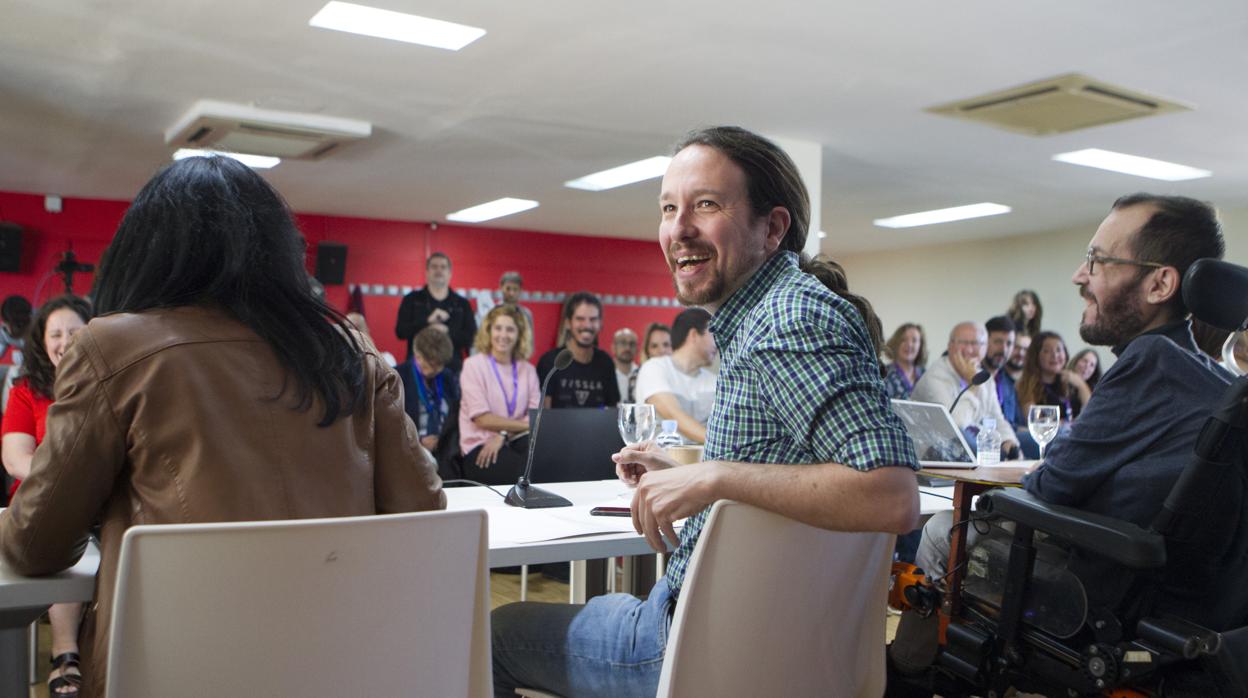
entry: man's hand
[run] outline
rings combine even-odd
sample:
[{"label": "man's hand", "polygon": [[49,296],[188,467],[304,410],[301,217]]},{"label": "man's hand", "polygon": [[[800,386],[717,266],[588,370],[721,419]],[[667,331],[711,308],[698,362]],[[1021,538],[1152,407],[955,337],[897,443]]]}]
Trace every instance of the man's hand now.
[{"label": "man's hand", "polygon": [[444,310],[439,308],[434,310],[427,318],[427,323],[431,325],[442,325],[450,318],[449,314]]},{"label": "man's hand", "polygon": [[496,462],[498,453],[502,448],[504,440],[500,433],[493,433],[487,440],[478,453],[476,464],[480,469],[486,469]]},{"label": "man's hand", "polygon": [[965,358],[961,354],[954,352],[950,352],[947,356],[952,367],[959,376],[969,384],[972,379],[979,370],[978,365],[976,360],[972,358]]},{"label": "man's hand", "polygon": [[680,539],[673,525],[674,522],[700,512],[715,501],[712,484],[717,463],[707,462],[684,467],[649,470],[641,476],[631,506],[634,529],[644,536],[651,548],[660,553],[669,552],[669,547],[664,542],[664,537],[675,546],[680,544]]},{"label": "man's hand", "polygon": [[1002,447],[1002,452],[1003,460],[1013,460],[1021,458],[1021,451],[1019,443],[1013,440],[1003,442]]},{"label": "man's hand", "polygon": [[611,457],[615,463],[617,476],[630,487],[636,487],[642,475],[648,471],[668,469],[679,465],[651,440],[633,447],[626,447]]},{"label": "man's hand", "polygon": [[432,452],[437,449],[438,439],[438,435],[427,435],[420,438],[420,442],[425,448]]}]

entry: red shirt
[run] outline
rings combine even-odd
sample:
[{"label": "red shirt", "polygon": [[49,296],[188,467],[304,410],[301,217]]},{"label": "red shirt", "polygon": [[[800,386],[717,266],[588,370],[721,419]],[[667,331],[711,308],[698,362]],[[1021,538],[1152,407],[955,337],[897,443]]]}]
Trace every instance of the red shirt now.
[{"label": "red shirt", "polygon": [[[22,433],[31,435],[35,438],[36,446],[44,439],[47,413],[53,400],[37,394],[31,389],[28,380],[18,380],[10,390],[9,399],[0,428],[0,436],[11,433]],[[9,493],[10,499],[21,481],[16,481]]]}]

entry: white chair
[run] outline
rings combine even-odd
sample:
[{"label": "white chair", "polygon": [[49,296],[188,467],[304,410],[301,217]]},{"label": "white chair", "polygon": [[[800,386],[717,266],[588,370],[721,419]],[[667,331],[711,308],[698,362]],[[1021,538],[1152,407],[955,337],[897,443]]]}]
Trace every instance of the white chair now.
[{"label": "white chair", "polygon": [[[715,503],[691,559],[673,618],[657,695],[661,697],[711,696],[762,696],[854,698],[883,696],[885,686],[885,607],[894,536],[880,533],[846,533],[820,529],[738,502],[722,501]],[[521,688],[517,694],[537,698],[551,694]]]},{"label": "white chair", "polygon": [[108,696],[343,696],[347,695],[490,696],[491,683],[486,514],[479,510],[329,519],[133,527],[122,541],[110,641],[107,684]]},{"label": "white chair", "polygon": [[885,614],[888,574],[894,542],[893,535],[837,532],[820,529],[739,502],[717,501],[693,553],[674,616],[658,691],[658,696],[736,696],[837,697],[882,696],[885,686]]}]

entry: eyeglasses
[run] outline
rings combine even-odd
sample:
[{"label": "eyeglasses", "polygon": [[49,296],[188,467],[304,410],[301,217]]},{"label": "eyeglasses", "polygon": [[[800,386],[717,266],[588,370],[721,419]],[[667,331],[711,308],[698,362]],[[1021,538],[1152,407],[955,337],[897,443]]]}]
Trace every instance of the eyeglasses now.
[{"label": "eyeglasses", "polygon": [[1164,268],[1166,265],[1158,263],[1127,259],[1101,255],[1096,254],[1093,250],[1088,250],[1085,259],[1089,276],[1093,275],[1096,264],[1128,264],[1141,267],[1154,268]]}]

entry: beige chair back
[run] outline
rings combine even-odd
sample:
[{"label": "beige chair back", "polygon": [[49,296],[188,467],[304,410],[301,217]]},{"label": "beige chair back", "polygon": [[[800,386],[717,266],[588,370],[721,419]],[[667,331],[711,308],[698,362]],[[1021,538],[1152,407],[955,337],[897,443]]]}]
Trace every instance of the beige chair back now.
[{"label": "beige chair back", "polygon": [[329,519],[133,527],[123,537],[110,638],[107,685],[108,696],[348,696],[357,695],[426,696],[490,696],[491,684],[486,514],[480,510]]},{"label": "beige chair back", "polygon": [[885,685],[885,614],[888,574],[894,542],[894,535],[825,531],[739,502],[716,502],[694,552],[674,616],[658,692],[658,696],[762,696],[854,698],[883,696]]}]

